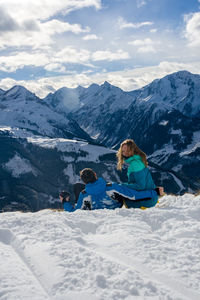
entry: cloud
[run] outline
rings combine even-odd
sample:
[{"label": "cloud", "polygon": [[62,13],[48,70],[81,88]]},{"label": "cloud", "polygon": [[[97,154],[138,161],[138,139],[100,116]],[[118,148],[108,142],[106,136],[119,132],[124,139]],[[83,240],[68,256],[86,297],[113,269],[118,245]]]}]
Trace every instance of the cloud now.
[{"label": "cloud", "polygon": [[[24,22],[22,26],[18,26],[16,32],[9,32],[1,36],[0,37],[0,43],[3,48],[10,47],[17,47],[21,48],[25,46],[31,47],[35,49],[42,48],[45,46],[49,46],[56,43],[55,34],[63,34],[69,32],[76,34],[86,33],[90,32],[90,28],[88,27],[83,28],[80,24],[71,24],[67,22],[62,22],[56,19],[42,23],[29,21],[30,22]],[[27,34],[27,30],[30,32]]]},{"label": "cloud", "polygon": [[125,59],[129,59],[130,57],[128,53],[129,52],[124,52],[123,50],[119,50],[116,52],[115,53],[108,50],[106,51],[97,51],[92,54],[92,60],[95,61],[100,61],[104,60],[111,61]]},{"label": "cloud", "polygon": [[144,0],[137,0],[137,4],[136,2],[138,8],[139,8],[147,4],[148,3]]},{"label": "cloud", "polygon": [[152,33],[156,33],[158,31],[155,27],[154,29],[151,29],[150,32]]},{"label": "cloud", "polygon": [[79,63],[81,64],[88,63],[90,59],[90,51],[83,49],[78,50],[75,48],[71,46],[67,47],[66,47],[60,51],[56,52],[54,57],[54,61],[60,63]]},{"label": "cloud", "polygon": [[200,46],[200,12],[198,12],[196,13],[190,14],[185,16],[186,27],[185,30],[185,36],[188,40],[189,41],[189,45],[193,47],[197,47]]},{"label": "cloud", "polygon": [[10,88],[15,85],[22,85],[31,91],[37,94],[40,98],[45,97],[48,93],[56,90],[62,87],[66,86],[70,88],[74,88],[79,85],[87,87],[93,83],[101,84],[106,81],[127,91],[135,90],[144,86],[150,83],[155,79],[161,78],[171,73],[176,72],[182,70],[187,70],[195,74],[200,74],[200,63],[199,61],[191,63],[183,63],[163,61],[159,64],[154,66],[141,68],[130,69],[122,71],[110,72],[103,72],[95,74],[87,72],[88,73],[72,73],[67,75],[54,77],[45,77],[37,80],[33,80],[25,81],[23,80],[19,81],[7,78],[0,80],[0,88],[6,90]]},{"label": "cloud", "polygon": [[22,69],[25,66],[33,66],[35,67],[44,66],[49,63],[49,58],[47,54],[39,52],[40,51],[36,51],[31,53],[24,52],[14,53],[13,55],[7,56],[0,56],[0,70],[6,72],[14,72],[18,69]]},{"label": "cloud", "polygon": [[84,40],[98,40],[102,39],[94,34],[89,34],[91,35],[87,35],[82,38]]},{"label": "cloud", "polygon": [[27,52],[24,51],[20,52],[16,52],[10,55],[6,56],[0,56],[0,70],[4,72],[15,72],[16,70],[24,68],[25,66],[42,67],[47,71],[51,71],[65,73],[66,71],[66,64],[78,64],[83,65],[94,68],[91,62],[96,61],[102,61],[104,60],[109,61],[113,61],[126,59],[130,58],[128,53],[121,50],[116,51],[118,52],[104,51],[97,51],[92,53],[91,51],[84,49],[77,50],[75,47],[69,46],[59,51],[54,50],[50,48],[45,51],[39,50],[34,50]]},{"label": "cloud", "polygon": [[9,12],[10,16],[15,20],[20,23],[22,21],[31,19],[36,20],[41,20],[45,21],[59,13],[66,15],[72,11],[88,7],[93,7],[96,9],[101,9],[101,0],[64,0],[66,1],[60,0],[50,0],[46,1],[36,0],[30,0],[26,1],[18,0],[12,1],[14,0],[0,0],[0,5],[5,11]]},{"label": "cloud", "polygon": [[64,64],[69,63],[90,65],[89,63],[91,56],[90,51],[84,49],[78,50],[72,47],[66,47],[61,50],[56,52],[52,49],[46,49],[46,51],[42,51],[38,50],[30,52],[22,52],[14,53],[8,56],[0,56],[0,70],[6,72],[14,72],[18,69],[22,69],[25,66],[44,67],[47,71],[65,72]]},{"label": "cloud", "polygon": [[156,44],[149,38],[147,38],[143,40],[136,39],[138,40],[131,41],[127,43],[130,45],[134,45],[132,46],[138,47],[137,52],[140,53],[146,53],[150,52],[155,53],[158,51],[155,48],[154,44]]},{"label": "cloud", "polygon": [[50,63],[46,65],[45,65],[44,69],[48,71],[54,72],[65,73],[67,72],[66,68],[61,64],[57,63]]},{"label": "cloud", "polygon": [[47,34],[52,35],[56,33],[71,32],[75,34],[83,33],[91,31],[90,30],[89,26],[84,29],[80,24],[70,24],[67,22],[62,22],[54,19],[54,20],[40,24],[41,31],[45,32]]},{"label": "cloud", "polygon": [[0,49],[6,49],[6,47],[18,47],[18,49],[25,47],[32,47],[35,49],[42,48],[56,44],[56,39],[59,34],[66,34],[67,32],[71,32],[75,34],[90,33],[90,28],[88,27],[83,28],[80,24],[71,24],[57,19],[59,14],[64,15],[74,10],[75,10],[87,7],[93,7],[96,9],[101,9],[101,0],[57,0],[56,2],[53,0],[46,1],[34,0],[25,1],[17,0],[13,1],[9,0],[4,1],[0,0],[0,33],[1,31],[0,40]]},{"label": "cloud", "polygon": [[142,27],[145,26],[150,26],[154,24],[151,22],[147,22],[133,23],[129,22],[129,23],[121,17],[119,17],[118,20],[118,25],[120,29],[131,28],[137,29]]},{"label": "cloud", "polygon": [[0,7],[0,32],[3,32],[16,31],[19,27],[16,21],[4,10]]}]

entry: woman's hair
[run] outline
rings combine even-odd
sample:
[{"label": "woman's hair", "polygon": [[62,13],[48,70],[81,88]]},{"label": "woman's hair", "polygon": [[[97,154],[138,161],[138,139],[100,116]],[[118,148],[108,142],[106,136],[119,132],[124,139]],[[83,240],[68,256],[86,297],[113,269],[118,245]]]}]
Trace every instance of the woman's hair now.
[{"label": "woman's hair", "polygon": [[122,166],[124,162],[124,158],[122,154],[122,148],[125,144],[129,148],[131,152],[131,156],[133,156],[135,154],[140,155],[145,166],[149,165],[148,164],[146,155],[136,144],[132,139],[127,139],[122,142],[118,151],[116,155],[118,159],[117,168],[118,170],[122,170]]}]

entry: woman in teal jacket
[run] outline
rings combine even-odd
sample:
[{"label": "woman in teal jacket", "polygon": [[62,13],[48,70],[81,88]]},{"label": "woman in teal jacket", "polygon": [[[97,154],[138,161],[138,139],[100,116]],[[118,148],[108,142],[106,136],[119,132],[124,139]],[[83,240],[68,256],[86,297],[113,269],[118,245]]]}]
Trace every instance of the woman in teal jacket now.
[{"label": "woman in teal jacket", "polygon": [[[132,139],[127,139],[121,143],[120,147],[117,153],[118,162],[117,169],[122,170],[122,166],[125,162],[129,165],[127,174],[128,178],[128,182],[123,184],[135,190],[149,190],[156,189],[156,186],[153,180],[150,172],[147,166],[148,166],[146,155],[135,143]],[[163,193],[163,188],[159,188],[160,195],[161,194]],[[153,206],[157,203],[156,199],[152,202],[152,206]]]}]

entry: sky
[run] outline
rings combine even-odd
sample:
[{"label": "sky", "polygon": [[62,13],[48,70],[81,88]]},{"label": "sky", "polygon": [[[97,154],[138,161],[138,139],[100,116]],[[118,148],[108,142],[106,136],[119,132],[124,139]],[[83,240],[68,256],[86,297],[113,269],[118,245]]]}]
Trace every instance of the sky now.
[{"label": "sky", "polygon": [[23,85],[41,98],[62,87],[74,88],[79,85],[87,87],[93,83],[101,84],[106,81],[127,91],[138,89],[156,79],[180,70],[187,70],[196,74],[200,74],[200,0],[73,0],[0,0],[0,88],[6,90],[15,85]]}]

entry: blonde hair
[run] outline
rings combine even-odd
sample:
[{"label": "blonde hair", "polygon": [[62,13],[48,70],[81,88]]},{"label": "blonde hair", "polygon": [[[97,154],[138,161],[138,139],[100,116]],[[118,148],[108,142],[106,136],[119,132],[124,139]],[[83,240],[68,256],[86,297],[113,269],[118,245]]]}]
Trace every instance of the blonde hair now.
[{"label": "blonde hair", "polygon": [[132,139],[127,139],[122,142],[118,151],[116,155],[118,159],[117,168],[118,170],[122,170],[122,166],[124,163],[124,159],[122,153],[122,148],[125,144],[129,148],[132,153],[132,157],[135,154],[140,155],[142,159],[142,160],[146,167],[148,164],[146,154],[140,149]]}]

